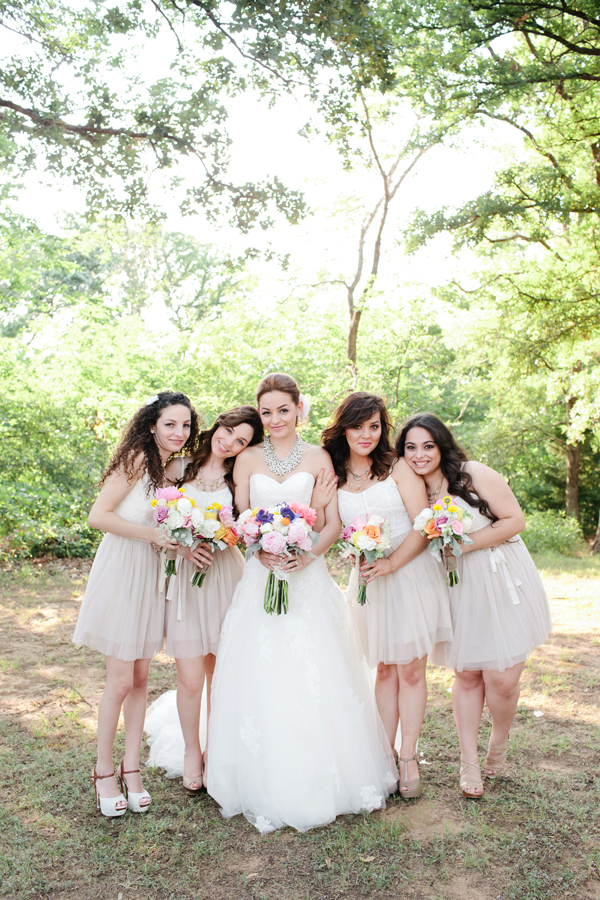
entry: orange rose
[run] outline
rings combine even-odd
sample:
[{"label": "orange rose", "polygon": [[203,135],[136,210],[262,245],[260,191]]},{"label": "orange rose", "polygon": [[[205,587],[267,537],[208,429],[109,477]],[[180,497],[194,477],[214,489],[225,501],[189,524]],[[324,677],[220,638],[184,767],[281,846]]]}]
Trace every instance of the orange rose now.
[{"label": "orange rose", "polygon": [[366,525],[362,530],[365,535],[370,538],[378,542],[379,542],[380,538],[380,529],[378,526],[370,525]]},{"label": "orange rose", "polygon": [[226,533],[222,539],[224,542],[230,546],[234,546],[238,543],[239,537],[232,529],[228,529]]},{"label": "orange rose", "polygon": [[441,532],[437,529],[434,521],[431,520],[424,526],[423,530],[429,539],[441,536]]}]

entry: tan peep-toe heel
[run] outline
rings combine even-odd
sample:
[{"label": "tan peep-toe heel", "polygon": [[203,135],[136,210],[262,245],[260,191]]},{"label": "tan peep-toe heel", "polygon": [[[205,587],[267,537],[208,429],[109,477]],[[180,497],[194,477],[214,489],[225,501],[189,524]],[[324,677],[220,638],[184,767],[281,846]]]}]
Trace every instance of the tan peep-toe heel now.
[{"label": "tan peep-toe heel", "polygon": [[[480,799],[483,795],[483,784],[481,777],[480,767],[478,761],[471,761],[465,760],[461,755],[460,776],[460,788],[465,798],[472,799]],[[477,778],[468,778],[468,772],[477,773]],[[476,789],[480,789],[481,793],[476,793]]]},{"label": "tan peep-toe heel", "polygon": [[509,737],[500,745],[493,745],[490,738],[485,764],[486,775],[489,777],[501,776],[505,774],[507,767],[507,754]]},{"label": "tan peep-toe heel", "polygon": [[[92,777],[96,803],[96,808],[101,811],[102,815],[110,818],[123,816],[128,809],[126,799],[121,792],[117,797],[105,798],[99,796],[97,788],[97,781],[114,776],[114,772],[101,776],[97,775],[96,770],[96,766],[94,766]],[[117,804],[122,802],[125,805],[117,809]]]},{"label": "tan peep-toe heel", "polygon": [[[408,779],[408,763],[412,761],[418,762],[416,753],[412,758],[405,758],[399,757],[398,761],[404,764],[404,778],[401,777],[399,783],[399,795],[405,799],[411,799],[420,797],[421,791],[421,782],[420,775],[415,779]],[[402,789],[406,786],[406,790]]]},{"label": "tan peep-toe heel", "polygon": [[[196,796],[201,793],[204,788],[203,780],[203,776],[201,775],[190,777],[183,775],[183,787],[188,796]],[[199,785],[198,787],[192,787],[193,783]]]}]

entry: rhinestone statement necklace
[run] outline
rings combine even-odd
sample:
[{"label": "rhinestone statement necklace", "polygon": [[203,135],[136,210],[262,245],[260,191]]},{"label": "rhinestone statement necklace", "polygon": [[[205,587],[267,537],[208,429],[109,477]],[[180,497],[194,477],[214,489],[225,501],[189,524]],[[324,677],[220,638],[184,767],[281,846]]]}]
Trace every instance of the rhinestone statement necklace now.
[{"label": "rhinestone statement necklace", "polygon": [[297,467],[302,457],[302,441],[299,435],[296,436],[296,440],[289,456],[285,459],[281,460],[276,457],[269,435],[265,434],[263,449],[265,463],[273,473],[282,476],[287,474]]}]

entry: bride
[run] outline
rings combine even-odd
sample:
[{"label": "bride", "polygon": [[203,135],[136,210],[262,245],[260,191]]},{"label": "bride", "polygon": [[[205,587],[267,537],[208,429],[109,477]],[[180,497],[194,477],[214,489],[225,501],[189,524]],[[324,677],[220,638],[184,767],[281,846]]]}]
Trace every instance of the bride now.
[{"label": "bride", "polygon": [[[213,684],[207,788],[226,818],[241,813],[263,834],[287,825],[302,831],[332,822],[338,815],[385,807],[385,799],[395,788],[398,777],[389,743],[377,714],[365,664],[360,659],[348,622],[348,608],[342,593],[329,576],[323,555],[342,531],[335,496],[320,515],[325,521],[312,554],[291,559],[283,567],[289,578],[289,613],[279,616],[266,614],[263,607],[265,585],[270,570],[282,560],[264,552],[248,560],[223,625]],[[302,441],[295,427],[304,410],[298,386],[292,377],[278,373],[264,377],[257,389],[257,405],[266,433],[265,441],[240,453],[234,468],[235,498],[239,510],[287,501],[309,505],[318,474],[333,467],[326,451]]]}]

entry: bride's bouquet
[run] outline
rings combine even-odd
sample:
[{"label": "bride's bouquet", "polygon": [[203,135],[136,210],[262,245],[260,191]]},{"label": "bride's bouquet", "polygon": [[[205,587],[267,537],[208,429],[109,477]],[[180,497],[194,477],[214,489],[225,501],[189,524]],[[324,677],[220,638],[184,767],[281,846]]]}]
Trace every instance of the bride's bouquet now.
[{"label": "bride's bouquet", "polygon": [[[195,504],[193,499],[187,497],[185,489],[171,486],[164,488],[158,488],[151,504],[154,510],[154,519],[158,526],[171,538],[175,540],[183,546],[192,546],[194,540],[192,532],[192,514]],[[165,566],[165,575],[168,577],[176,573],[176,551],[167,548]]]},{"label": "bride's bouquet", "polygon": [[[268,508],[257,508],[243,512],[238,519],[237,528],[241,535],[246,547],[246,559],[258,551],[262,550],[282,557],[282,562],[296,555],[307,553],[311,555],[312,548],[319,538],[319,534],[311,530],[317,518],[316,510],[296,503],[281,503]],[[289,605],[288,594],[288,575],[278,567],[269,573],[265,590],[264,609],[269,614],[287,613]]]},{"label": "bride's bouquet", "polygon": [[385,552],[391,545],[391,529],[388,522],[384,517],[372,514],[368,516],[362,515],[356,516],[349,525],[344,528],[340,539],[335,543],[341,558],[355,557],[355,564],[358,574],[358,586],[357,601],[362,607],[367,601],[367,580],[360,573],[360,566],[364,560],[371,564],[377,559],[383,557]]},{"label": "bride's bouquet", "polygon": [[436,502],[431,508],[424,509],[416,518],[413,527],[431,541],[430,549],[435,558],[444,562],[446,574],[446,583],[453,588],[460,582],[457,570],[457,559],[462,553],[461,543],[467,544],[474,543],[468,536],[474,519],[468,510],[453,502],[452,497],[448,495]]},{"label": "bride's bouquet", "polygon": [[[202,510],[196,506],[192,510],[191,517],[192,533],[195,540],[192,548],[202,541],[207,544],[212,552],[235,546],[240,542],[240,536],[235,526],[235,520],[233,513],[232,506],[223,506],[216,501]],[[204,581],[207,572],[199,568],[191,577],[190,583],[195,586],[201,587]]]}]

